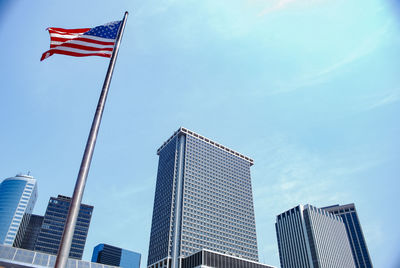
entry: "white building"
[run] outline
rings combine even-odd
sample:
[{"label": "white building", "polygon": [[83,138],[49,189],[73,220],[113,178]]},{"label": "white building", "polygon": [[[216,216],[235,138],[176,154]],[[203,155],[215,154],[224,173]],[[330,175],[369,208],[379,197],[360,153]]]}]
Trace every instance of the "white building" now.
[{"label": "white building", "polygon": [[341,217],[335,215],[324,210],[308,205],[303,206],[299,205],[277,216],[276,228],[280,258],[281,268],[355,268],[355,266],[346,230]]}]

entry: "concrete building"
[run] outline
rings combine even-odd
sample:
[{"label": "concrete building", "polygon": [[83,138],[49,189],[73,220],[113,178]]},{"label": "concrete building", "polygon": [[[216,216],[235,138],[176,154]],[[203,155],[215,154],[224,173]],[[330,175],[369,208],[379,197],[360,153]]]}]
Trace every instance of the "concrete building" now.
[{"label": "concrete building", "polygon": [[281,267],[282,268],[355,268],[350,246],[342,219],[338,216],[310,205],[299,205],[277,216],[276,223],[276,229]]},{"label": "concrete building", "polygon": [[258,254],[250,168],[254,164],[252,159],[222,145],[185,128],[179,128],[158,150],[159,160],[151,230],[147,267],[179,267],[180,260],[202,250],[208,250],[256,262],[258,261]]},{"label": "concrete building", "polygon": [[355,206],[353,203],[345,205],[335,205],[327,207],[321,208],[327,211],[341,217],[346,228],[347,235],[349,240],[352,251],[353,257],[357,268],[371,268],[373,267],[367,246],[360,223]]},{"label": "concrete building", "polygon": [[218,268],[273,268],[275,267],[263,264],[258,262],[245,259],[237,257],[208,250],[201,250],[196,253],[186,257],[181,260],[181,268],[211,268],[209,267]]}]

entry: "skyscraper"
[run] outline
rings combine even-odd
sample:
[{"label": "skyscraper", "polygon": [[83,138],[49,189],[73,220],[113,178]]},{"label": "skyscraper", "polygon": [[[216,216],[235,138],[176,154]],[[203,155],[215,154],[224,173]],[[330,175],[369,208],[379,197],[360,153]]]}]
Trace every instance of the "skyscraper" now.
[{"label": "skyscraper", "polygon": [[344,223],[352,251],[353,257],[357,268],[373,268],[372,264],[368,250],[361,227],[355,206],[353,203],[345,205],[335,205],[327,207],[321,208],[325,210],[341,217]]},{"label": "skyscraper", "polygon": [[318,268],[329,267],[354,268],[355,266],[345,228],[341,218],[321,209],[308,205],[304,206],[300,205],[277,216],[276,229],[281,267],[284,268]]},{"label": "skyscraper", "polygon": [[94,248],[92,258],[92,262],[116,266],[123,268],[140,268],[140,264],[141,254],[131,251],[113,246],[105,244],[99,244]]},{"label": "skyscraper", "polygon": [[[59,194],[57,198],[51,197],[48,204],[39,235],[38,236],[35,245],[35,251],[43,252],[56,255],[60,244],[69,208],[72,198],[60,195]],[[78,219],[76,224],[69,257],[77,259],[81,259],[82,257],[90,223],[93,209],[93,206],[82,204],[78,215]]]},{"label": "skyscraper", "polygon": [[29,222],[24,235],[22,241],[20,248],[31,250],[34,250],[36,240],[40,232],[40,231],[44,217],[42,216],[32,214],[30,218]]},{"label": "skyscraper", "polygon": [[36,181],[32,176],[26,175],[15,175],[17,176],[5,179],[0,185],[0,244],[8,245],[20,246],[37,198],[37,188]]},{"label": "skyscraper", "polygon": [[181,258],[185,257],[204,249],[234,256],[258,262],[258,255],[250,169],[254,160],[191,131],[184,128],[179,128],[158,150],[159,159],[148,259],[149,268],[155,263],[168,267],[177,268]]}]

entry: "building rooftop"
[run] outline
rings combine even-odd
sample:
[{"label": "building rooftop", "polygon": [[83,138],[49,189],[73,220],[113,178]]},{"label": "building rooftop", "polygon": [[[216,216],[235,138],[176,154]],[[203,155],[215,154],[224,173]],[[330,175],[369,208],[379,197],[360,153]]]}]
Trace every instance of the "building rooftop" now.
[{"label": "building rooftop", "polygon": [[229,148],[211,140],[205,137],[187,129],[183,127],[181,127],[176,131],[175,131],[171,137],[166,141],[163,144],[157,151],[158,156],[160,152],[175,136],[176,136],[180,134],[184,134],[192,136],[210,144],[214,146],[230,153],[249,162],[251,166],[254,164],[254,160]]}]

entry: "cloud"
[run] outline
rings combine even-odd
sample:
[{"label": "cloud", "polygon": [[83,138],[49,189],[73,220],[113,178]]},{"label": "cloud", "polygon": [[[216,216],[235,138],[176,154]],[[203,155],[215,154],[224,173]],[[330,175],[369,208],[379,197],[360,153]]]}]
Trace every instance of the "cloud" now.
[{"label": "cloud", "polygon": [[392,20],[387,20],[385,24],[361,42],[359,44],[356,48],[343,58],[329,66],[326,67],[319,71],[315,76],[316,77],[324,76],[333,72],[353,62],[370,54],[378,48],[381,42],[383,37],[389,30],[392,24]]},{"label": "cloud", "polygon": [[[258,15],[259,16],[264,16],[270,13],[275,12],[286,9],[290,7],[297,6],[303,6],[312,4],[322,1],[320,0],[275,0],[277,1],[272,1],[272,4],[262,10]],[[266,2],[271,3],[271,0]]]},{"label": "cloud", "polygon": [[356,47],[335,62],[318,69],[311,72],[294,77],[289,81],[277,82],[276,90],[268,91],[269,95],[274,95],[291,92],[300,89],[324,83],[332,79],[345,68],[354,63],[370,55],[378,49],[383,41],[386,34],[388,34],[393,24],[393,20],[388,19],[383,25],[371,34],[361,41],[360,41]]},{"label": "cloud", "polygon": [[274,137],[261,141],[257,142],[259,148],[265,148],[260,154],[253,158],[259,159],[261,163],[256,162],[257,167],[254,168],[253,177],[255,178],[257,187],[254,188],[256,204],[263,206],[263,210],[270,211],[281,212],[298,204],[310,203],[319,206],[327,205],[348,199],[347,193],[339,190],[335,192],[336,187],[340,188],[340,184],[355,177],[355,174],[362,172],[376,165],[376,160],[369,156],[364,154],[355,158],[356,153],[352,152],[347,154],[334,153],[330,154],[313,152],[302,146],[290,142],[288,138],[281,135],[275,135]]},{"label": "cloud", "polygon": [[366,97],[367,100],[363,103],[367,103],[363,106],[365,107],[361,110],[370,110],[382,107],[383,106],[389,105],[400,101],[400,88],[395,90],[387,91],[378,95],[374,95]]}]

